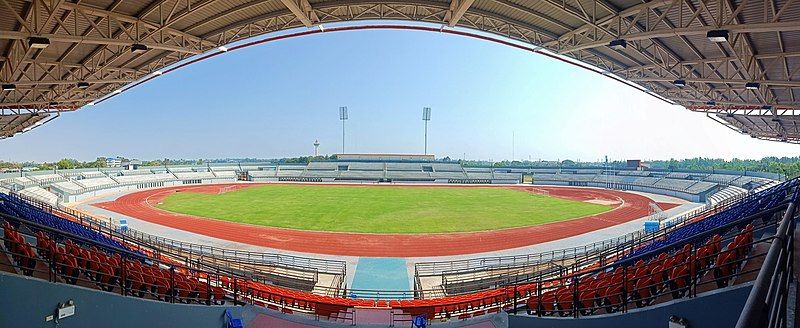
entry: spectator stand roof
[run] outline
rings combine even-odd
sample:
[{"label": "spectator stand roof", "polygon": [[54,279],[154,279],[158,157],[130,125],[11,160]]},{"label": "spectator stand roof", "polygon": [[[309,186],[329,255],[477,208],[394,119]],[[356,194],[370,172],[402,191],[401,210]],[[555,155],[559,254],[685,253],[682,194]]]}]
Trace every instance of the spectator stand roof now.
[{"label": "spectator stand roof", "polygon": [[[569,57],[600,73],[636,84],[640,89],[694,111],[705,112],[739,132],[771,140],[799,142],[795,121],[800,110],[800,1],[789,0],[447,0],[87,0],[0,0],[0,80],[6,90],[0,92],[0,137],[12,136],[28,127],[32,119],[19,116],[71,111],[107,98],[194,59],[226,52],[232,43],[268,33],[301,28],[294,36],[342,30],[346,27],[322,28],[323,23],[382,20],[434,23],[442,27],[407,28],[473,36],[488,39],[483,32],[505,37],[490,40],[511,45],[507,39],[530,45],[529,50],[548,55],[558,54]],[[764,125],[749,126],[750,115],[780,117]],[[724,31],[728,39],[713,43],[706,35],[711,31]]]}]

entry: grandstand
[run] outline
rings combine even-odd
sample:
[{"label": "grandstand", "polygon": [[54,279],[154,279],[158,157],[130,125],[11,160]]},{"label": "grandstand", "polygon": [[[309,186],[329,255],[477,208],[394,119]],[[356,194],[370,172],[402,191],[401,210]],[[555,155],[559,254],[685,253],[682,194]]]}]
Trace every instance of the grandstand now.
[{"label": "grandstand", "polygon": [[741,192],[762,190],[775,184],[780,177],[766,175],[756,172],[740,172],[718,173],[662,171],[657,170],[641,171],[601,168],[590,169],[550,168],[485,168],[463,167],[457,163],[423,162],[391,162],[371,161],[364,156],[361,161],[312,162],[306,165],[256,165],[208,167],[159,167],[130,170],[109,169],[105,170],[62,170],[55,173],[30,173],[21,177],[11,177],[0,180],[0,185],[9,190],[20,190],[34,186],[38,186],[58,195],[62,201],[73,201],[79,198],[70,196],[127,186],[146,188],[173,185],[177,183],[210,183],[236,181],[240,175],[251,181],[350,182],[416,182],[439,183],[518,183],[524,175],[530,175],[535,184],[554,185],[587,186],[628,190],[639,190],[670,195],[696,202],[703,202],[724,189],[728,190],[711,200],[725,199],[724,195],[730,196]]},{"label": "grandstand", "polygon": [[[681,308],[678,304],[706,299],[710,300],[720,293],[743,300],[742,288],[748,286],[764,270],[762,266],[773,253],[769,248],[795,219],[800,179],[794,179],[746,196],[716,204],[655,233],[637,233],[578,247],[545,253],[417,264],[415,271],[416,289],[409,293],[346,290],[342,283],[346,268],[342,262],[238,251],[184,243],[131,230],[124,235],[102,223],[22,196],[0,195],[0,217],[3,222],[3,252],[8,260],[0,262],[3,271],[65,285],[73,285],[117,293],[123,296],[206,306],[210,308],[248,304],[277,313],[347,325],[355,324],[354,313],[365,307],[397,311],[394,323],[420,316],[431,322],[450,321],[467,324],[476,318],[504,313],[514,316],[511,326],[544,324],[549,317],[597,317],[603,325],[624,325],[625,320],[636,313],[656,313],[666,306],[672,314],[686,315],[702,322],[697,313]],[[721,309],[719,315],[733,315],[728,319],[706,312],[719,322],[734,322],[739,309]],[[441,283],[433,288],[426,280],[439,275]],[[631,313],[623,316],[607,316],[606,313]],[[351,294],[361,295],[359,299],[347,298]]]},{"label": "grandstand", "polygon": [[55,194],[51,193],[44,189],[38,186],[33,186],[20,190],[19,194],[52,206],[57,206],[58,202],[58,198]]},{"label": "grandstand", "polygon": [[113,191],[170,186],[179,184],[216,183],[237,181],[241,177],[254,182],[278,182],[285,181],[308,182],[413,183],[507,184],[521,183],[523,176],[530,176],[535,185],[549,185],[582,186],[642,191],[672,196],[695,202],[716,202],[742,193],[762,190],[774,185],[781,177],[757,172],[732,172],[718,173],[663,171],[655,170],[643,171],[601,168],[490,168],[462,167],[459,163],[427,162],[415,162],[408,160],[401,162],[374,161],[363,155],[360,161],[344,161],[312,162],[306,165],[253,165],[194,167],[157,167],[134,170],[107,169],[103,170],[61,170],[54,173],[37,172],[15,177],[1,178],[0,185],[6,189],[17,191],[36,186],[56,195],[60,202],[73,202],[91,196]]}]

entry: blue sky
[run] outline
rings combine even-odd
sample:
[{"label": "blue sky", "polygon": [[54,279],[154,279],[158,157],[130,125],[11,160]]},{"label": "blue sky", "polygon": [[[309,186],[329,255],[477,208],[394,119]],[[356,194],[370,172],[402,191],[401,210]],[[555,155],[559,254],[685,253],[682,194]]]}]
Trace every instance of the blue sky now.
[{"label": "blue sky", "polygon": [[26,134],[0,141],[0,160],[53,161],[64,157],[91,160],[98,156],[115,155],[144,159],[167,158],[281,157],[312,154],[314,139],[320,139],[322,154],[341,151],[341,123],[338,119],[338,106],[348,106],[346,152],[422,153],[423,149],[422,107],[432,107],[432,119],[429,126],[429,151],[440,157],[499,160],[512,158],[512,132],[515,136],[515,159],[550,159],[597,160],[607,155],[612,159],[659,159],[696,157],[757,158],[770,155],[789,156],[800,154],[800,146],[763,141],[737,134],[698,113],[666,104],[617,82],[546,57],[476,39],[436,33],[409,31],[361,31],[329,33],[279,41],[228,53],[160,77],[101,104],[67,114]]}]

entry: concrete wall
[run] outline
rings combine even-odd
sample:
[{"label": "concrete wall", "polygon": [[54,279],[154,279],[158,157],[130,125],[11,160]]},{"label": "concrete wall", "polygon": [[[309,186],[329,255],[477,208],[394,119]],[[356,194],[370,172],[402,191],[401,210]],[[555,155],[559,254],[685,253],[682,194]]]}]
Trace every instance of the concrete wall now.
[{"label": "concrete wall", "polygon": [[687,319],[690,328],[719,328],[734,327],[737,321],[752,286],[751,284],[745,284],[728,289],[716,290],[703,294],[700,297],[669,302],[645,308],[632,310],[623,314],[600,315],[576,319],[572,318],[550,318],[521,315],[511,315],[509,320],[511,328],[523,327],[584,328],[604,328],[608,327],[623,328],[656,327],[667,327],[670,316],[674,315]]},{"label": "concrete wall", "polygon": [[224,310],[229,307],[237,318],[241,316],[241,307],[212,306],[177,304],[127,297],[97,290],[62,284],[51,283],[37,279],[0,272],[0,323],[0,327],[56,327],[55,321],[45,321],[46,317],[55,313],[58,304],[73,300],[75,304],[75,315],[60,320],[59,327],[67,328],[104,327],[116,327],[120,328],[131,327],[211,327],[218,328],[224,326]]}]

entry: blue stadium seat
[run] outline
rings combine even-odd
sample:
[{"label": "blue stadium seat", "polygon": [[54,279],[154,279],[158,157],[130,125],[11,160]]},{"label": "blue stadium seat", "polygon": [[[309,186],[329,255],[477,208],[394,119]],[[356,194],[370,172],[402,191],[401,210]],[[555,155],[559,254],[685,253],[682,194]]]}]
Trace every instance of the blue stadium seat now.
[{"label": "blue stadium seat", "polygon": [[233,318],[233,317],[229,309],[225,309],[225,315],[227,319],[228,322],[227,327],[230,328],[243,328],[244,326],[242,320],[238,318]]}]

